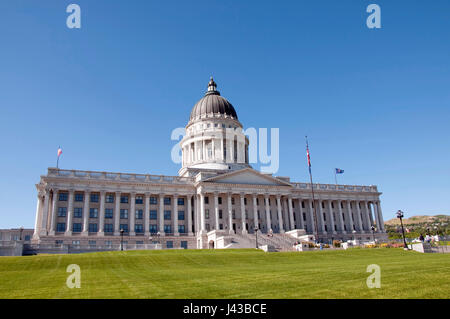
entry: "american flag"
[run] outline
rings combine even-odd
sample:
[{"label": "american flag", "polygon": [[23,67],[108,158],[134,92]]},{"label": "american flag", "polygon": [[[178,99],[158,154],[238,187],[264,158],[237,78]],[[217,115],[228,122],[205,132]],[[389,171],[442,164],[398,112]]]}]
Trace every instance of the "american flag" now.
[{"label": "american flag", "polygon": [[336,174],[343,174],[344,172],[344,170],[337,168],[335,170]]},{"label": "american flag", "polygon": [[61,147],[59,147],[57,153],[58,158],[62,153],[62,151]]}]

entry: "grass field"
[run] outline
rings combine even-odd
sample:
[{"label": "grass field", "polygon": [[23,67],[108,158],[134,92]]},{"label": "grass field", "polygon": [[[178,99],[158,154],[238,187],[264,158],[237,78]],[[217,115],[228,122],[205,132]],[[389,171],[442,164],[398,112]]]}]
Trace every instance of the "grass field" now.
[{"label": "grass field", "polygon": [[[298,253],[266,253],[254,250],[176,250],[109,252],[65,255],[43,255],[24,257],[0,257],[0,298],[450,298],[450,254],[424,254],[398,249],[376,249],[350,249],[346,251],[318,251]],[[78,264],[81,269],[81,288],[68,289],[66,285],[67,274],[66,267],[70,264]],[[370,263],[381,266],[381,288],[369,289],[365,283],[369,274],[365,270]]]}]

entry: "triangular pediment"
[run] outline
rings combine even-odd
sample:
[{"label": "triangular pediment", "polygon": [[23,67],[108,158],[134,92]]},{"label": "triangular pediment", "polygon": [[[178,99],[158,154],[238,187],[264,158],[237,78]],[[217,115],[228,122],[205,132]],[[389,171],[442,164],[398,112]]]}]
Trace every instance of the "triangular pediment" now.
[{"label": "triangular pediment", "polygon": [[293,186],[289,183],[276,178],[259,172],[253,169],[249,168],[244,169],[224,174],[206,179],[204,182],[209,182],[229,184],[238,184],[261,185],[284,186]]}]

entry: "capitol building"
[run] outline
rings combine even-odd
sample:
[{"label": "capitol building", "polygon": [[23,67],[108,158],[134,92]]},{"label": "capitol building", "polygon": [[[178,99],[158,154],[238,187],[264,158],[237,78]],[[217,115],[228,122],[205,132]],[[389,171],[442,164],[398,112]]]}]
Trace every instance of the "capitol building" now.
[{"label": "capitol building", "polygon": [[330,243],[334,240],[356,240],[367,241],[386,238],[380,202],[380,193],[375,185],[366,186],[323,184],[312,184],[292,181],[287,177],[279,177],[257,171],[249,163],[249,140],[244,134],[242,125],[232,104],[218,92],[216,82],[211,78],[206,93],[193,107],[186,128],[186,134],[180,142],[182,164],[177,176],[170,176],[113,172],[70,170],[50,168],[37,185],[37,203],[34,233],[32,239],[33,244],[61,244],[97,247],[117,247],[121,242],[130,247],[158,245],[163,248],[234,248],[255,247],[255,231],[261,244],[271,245],[287,251],[298,240],[317,240],[324,243]]}]

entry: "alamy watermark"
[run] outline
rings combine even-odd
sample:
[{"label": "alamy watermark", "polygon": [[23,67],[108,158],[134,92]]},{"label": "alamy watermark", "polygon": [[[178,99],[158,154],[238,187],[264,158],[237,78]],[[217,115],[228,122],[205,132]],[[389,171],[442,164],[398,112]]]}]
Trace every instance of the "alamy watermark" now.
[{"label": "alamy watermark", "polygon": [[371,264],[367,266],[366,272],[371,273],[373,274],[369,275],[366,281],[367,286],[369,289],[376,288],[381,288],[381,269],[379,265],[375,264]]},{"label": "alamy watermark", "polygon": [[81,288],[81,270],[79,265],[75,264],[71,264],[67,266],[66,272],[71,273],[68,277],[66,281],[66,283],[67,287],[71,289],[76,288]]}]

